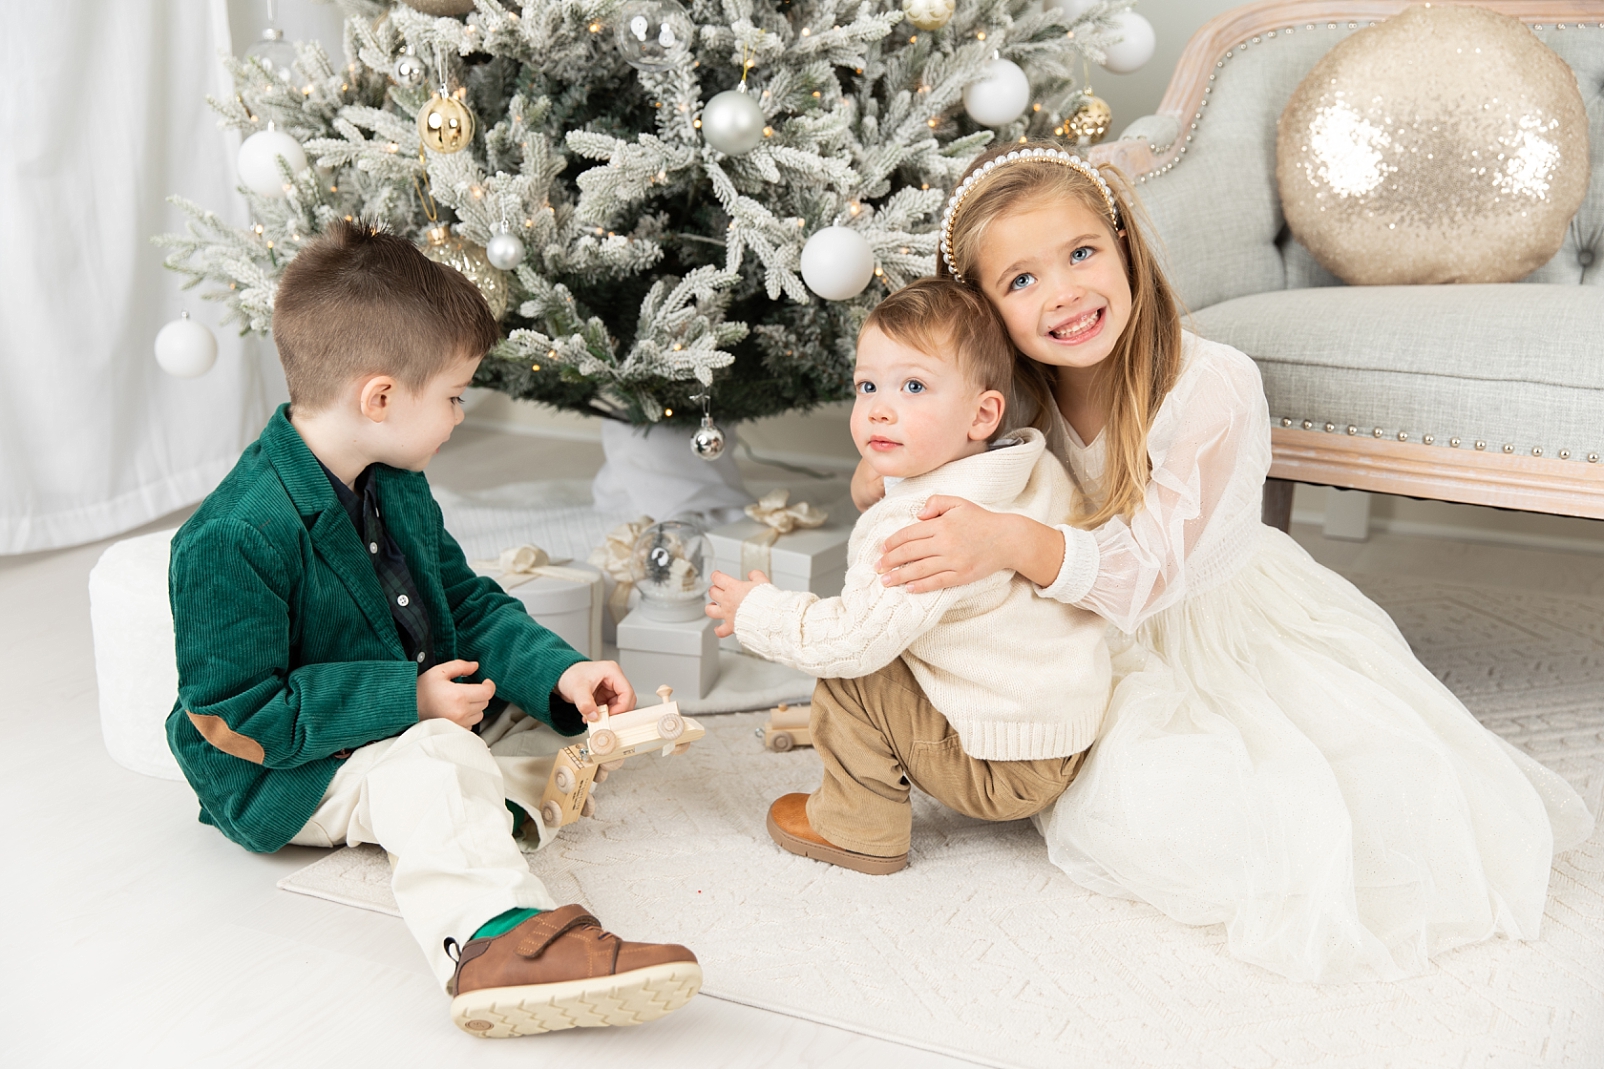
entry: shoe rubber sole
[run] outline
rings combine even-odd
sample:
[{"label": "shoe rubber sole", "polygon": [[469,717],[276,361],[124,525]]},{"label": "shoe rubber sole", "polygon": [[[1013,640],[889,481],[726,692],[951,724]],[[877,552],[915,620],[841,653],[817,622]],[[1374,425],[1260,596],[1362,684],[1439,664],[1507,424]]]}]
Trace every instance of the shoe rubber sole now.
[{"label": "shoe rubber sole", "polygon": [[827,844],[816,843],[791,834],[780,827],[770,813],[766,819],[767,829],[773,840],[783,849],[794,854],[871,875],[884,875],[894,873],[906,867],[908,858],[906,853],[893,857],[879,857],[847,850]]},{"label": "shoe rubber sole", "polygon": [[483,1038],[507,1038],[572,1028],[638,1025],[659,1018],[687,1004],[702,986],[702,970],[697,962],[672,962],[615,975],[546,984],[477,989],[457,996],[451,1002],[452,1021],[469,1034]]}]

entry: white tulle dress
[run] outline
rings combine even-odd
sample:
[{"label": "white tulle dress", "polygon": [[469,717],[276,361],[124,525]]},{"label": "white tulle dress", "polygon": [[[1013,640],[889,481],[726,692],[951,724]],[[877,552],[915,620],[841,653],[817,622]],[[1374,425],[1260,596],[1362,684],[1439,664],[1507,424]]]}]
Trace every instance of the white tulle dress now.
[{"label": "white tulle dress", "polygon": [[[1142,511],[1089,532],[1066,528],[1066,559],[1058,580],[1042,593],[1093,610],[1109,621],[1117,684],[1099,738],[1070,790],[1037,819],[1052,861],[1089,889],[1148,902],[1184,924],[1225,924],[1232,954],[1291,978],[1324,982],[1396,978],[1421,972],[1439,951],[1495,937],[1536,938],[1542,916],[1553,853],[1587,839],[1593,818],[1566,782],[1488,731],[1418,662],[1386,613],[1281,532],[1260,523],[1262,486],[1270,461],[1269,419],[1257,367],[1238,350],[1186,336],[1184,371],[1150,430],[1153,479]],[[1081,489],[1096,497],[1102,465],[1101,439],[1086,447],[1061,420],[1050,440]]]}]

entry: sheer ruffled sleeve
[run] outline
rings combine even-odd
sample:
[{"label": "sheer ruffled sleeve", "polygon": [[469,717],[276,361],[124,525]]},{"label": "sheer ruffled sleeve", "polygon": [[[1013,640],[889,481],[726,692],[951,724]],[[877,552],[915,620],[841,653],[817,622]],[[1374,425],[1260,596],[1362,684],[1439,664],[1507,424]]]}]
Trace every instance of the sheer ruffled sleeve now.
[{"label": "sheer ruffled sleeve", "polygon": [[1142,508],[1128,520],[1117,518],[1090,532],[1064,526],[1065,554],[1058,578],[1040,594],[1090,609],[1128,633],[1157,612],[1179,602],[1188,591],[1234,572],[1239,557],[1251,552],[1261,521],[1262,486],[1270,464],[1269,417],[1257,368],[1250,359],[1230,347],[1189,339],[1187,366],[1148,433],[1152,475]]}]

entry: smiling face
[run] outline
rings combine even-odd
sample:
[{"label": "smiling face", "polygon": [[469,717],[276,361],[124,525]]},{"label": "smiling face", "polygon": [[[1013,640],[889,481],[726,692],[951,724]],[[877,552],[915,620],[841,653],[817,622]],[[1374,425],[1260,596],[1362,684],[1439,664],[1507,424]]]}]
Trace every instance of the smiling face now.
[{"label": "smiling face", "polygon": [[1000,314],[1017,349],[1032,360],[1063,369],[1091,369],[1108,357],[1131,319],[1132,295],[1120,246],[1105,217],[1072,197],[1055,197],[1017,211],[1005,212],[990,222],[980,243],[974,278]]},{"label": "smiling face", "polygon": [[[385,396],[380,404],[385,413],[374,428],[374,458],[393,467],[422,472],[464,417],[462,394],[471,385],[480,357],[459,360],[431,378],[415,393],[396,383],[384,390]],[[365,396],[382,377],[364,389],[363,409],[371,414],[369,406],[378,400]]]},{"label": "smiling face", "polygon": [[850,422],[855,445],[878,475],[902,478],[922,475],[956,459],[984,451],[1001,418],[1004,400],[1000,391],[981,389],[960,367],[954,353],[938,359],[869,326],[859,338],[854,376],[855,402]]}]

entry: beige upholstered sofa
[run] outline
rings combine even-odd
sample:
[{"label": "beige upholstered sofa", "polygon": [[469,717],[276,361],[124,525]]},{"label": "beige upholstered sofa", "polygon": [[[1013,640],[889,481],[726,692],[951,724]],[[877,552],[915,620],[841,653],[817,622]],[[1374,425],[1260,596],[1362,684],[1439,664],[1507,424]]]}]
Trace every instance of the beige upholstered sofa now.
[{"label": "beige upholstered sofa", "polygon": [[1604,519],[1604,3],[1569,0],[1479,0],[1481,5],[1522,19],[1575,70],[1590,118],[1592,180],[1560,253],[1518,284],[1348,287],[1320,267],[1286,229],[1275,181],[1276,121],[1290,96],[1312,66],[1339,40],[1410,5],[1407,0],[1270,0],[1231,10],[1208,23],[1189,43],[1157,114],[1137,121],[1119,139],[1094,149],[1095,158],[1114,162],[1133,178],[1165,250],[1169,270],[1200,334],[1231,344],[1254,358],[1262,370],[1273,423],[1274,462],[1266,497],[1266,518],[1285,526],[1294,482]]}]

